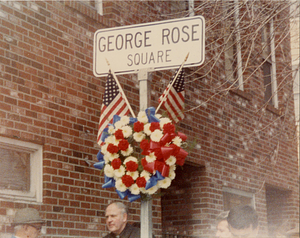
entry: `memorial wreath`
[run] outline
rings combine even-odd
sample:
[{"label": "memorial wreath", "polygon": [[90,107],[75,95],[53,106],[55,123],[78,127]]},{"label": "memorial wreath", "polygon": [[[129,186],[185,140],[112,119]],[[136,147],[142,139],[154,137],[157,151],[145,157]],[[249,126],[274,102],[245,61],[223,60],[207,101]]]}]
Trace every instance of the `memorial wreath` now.
[{"label": "memorial wreath", "polygon": [[175,177],[175,170],[177,165],[182,166],[188,153],[183,148],[186,143],[187,136],[180,132],[176,132],[175,126],[169,118],[155,114],[155,109],[151,107],[139,113],[137,118],[114,115],[113,122],[106,127],[101,136],[100,150],[97,155],[98,162],[94,164],[94,168],[103,169],[105,177],[103,188],[115,187],[118,194],[121,199],[127,196],[129,201],[134,201],[140,198],[154,194],[161,188],[168,188]]}]

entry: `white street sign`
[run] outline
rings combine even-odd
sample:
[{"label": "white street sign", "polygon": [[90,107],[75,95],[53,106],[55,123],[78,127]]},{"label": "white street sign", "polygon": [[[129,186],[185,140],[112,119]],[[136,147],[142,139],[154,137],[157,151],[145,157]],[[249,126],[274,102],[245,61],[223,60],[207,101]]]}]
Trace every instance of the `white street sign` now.
[{"label": "white street sign", "polygon": [[152,70],[162,70],[175,68],[179,67],[189,52],[189,56],[184,67],[199,66],[204,62],[205,50],[205,19],[201,16],[190,17],[133,25],[128,26],[102,29],[95,32],[94,39],[94,58],[93,67],[94,75],[98,77],[107,75],[109,68],[106,59],[110,63],[111,69],[117,74],[125,74],[134,73],[144,68],[152,68]]}]

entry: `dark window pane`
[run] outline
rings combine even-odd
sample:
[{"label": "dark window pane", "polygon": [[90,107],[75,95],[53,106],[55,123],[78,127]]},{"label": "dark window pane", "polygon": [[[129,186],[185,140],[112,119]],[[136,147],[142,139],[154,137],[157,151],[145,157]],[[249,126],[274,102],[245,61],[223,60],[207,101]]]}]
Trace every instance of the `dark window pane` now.
[{"label": "dark window pane", "polygon": [[271,101],[272,94],[271,77],[271,70],[272,64],[267,61],[263,63],[263,69],[264,81],[265,93],[264,97],[265,101],[272,105],[272,99]]},{"label": "dark window pane", "polygon": [[234,207],[240,205],[251,205],[252,199],[251,197],[247,197],[245,196],[232,193],[227,192],[223,192],[223,196],[224,208],[225,211],[229,210]]}]

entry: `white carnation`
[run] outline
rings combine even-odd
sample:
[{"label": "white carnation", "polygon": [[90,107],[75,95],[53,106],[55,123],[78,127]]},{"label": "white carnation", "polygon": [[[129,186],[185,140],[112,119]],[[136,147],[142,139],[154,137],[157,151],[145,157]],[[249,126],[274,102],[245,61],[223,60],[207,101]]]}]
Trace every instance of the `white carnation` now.
[{"label": "white carnation", "polygon": [[129,175],[135,180],[139,177],[139,172],[137,171],[133,172],[127,171],[126,174]]},{"label": "white carnation", "polygon": [[138,118],[137,116],[138,121],[142,122],[143,123],[147,123],[148,122],[148,118],[145,112],[146,111],[140,111],[138,114]]},{"label": "white carnation", "polygon": [[122,164],[119,169],[114,170],[115,177],[117,178],[121,178],[125,173],[125,168]]},{"label": "white carnation", "polygon": [[136,157],[130,156],[126,158],[123,163],[125,164],[130,161],[132,161],[138,163],[138,161]]},{"label": "white carnation", "polygon": [[104,154],[108,153],[107,148],[108,144],[106,142],[105,144],[101,146],[101,153]]},{"label": "white carnation", "polygon": [[143,170],[140,175],[140,177],[144,177],[146,180],[147,181],[150,179],[151,175],[148,171],[144,170]]},{"label": "white carnation", "polygon": [[160,121],[160,126],[162,130],[163,128],[163,126],[168,123],[171,123],[171,120],[168,118],[161,118]]},{"label": "white carnation", "polygon": [[138,195],[140,192],[140,190],[138,186],[136,185],[138,184],[133,184],[133,185],[129,187],[130,192],[135,195]]},{"label": "white carnation", "polygon": [[120,129],[124,126],[122,121],[116,121],[118,122],[114,123],[115,129],[116,130]]},{"label": "white carnation", "polygon": [[142,132],[135,132],[133,135],[134,140],[138,142],[140,142],[145,138],[145,134]]},{"label": "white carnation", "polygon": [[175,156],[171,156],[164,162],[168,165],[171,166],[175,164],[176,162],[176,157]]},{"label": "white carnation", "polygon": [[164,188],[164,189],[168,188],[171,184],[171,179],[167,177],[165,179],[158,181],[158,184],[157,184],[160,188]]},{"label": "white carnation", "polygon": [[105,143],[108,144],[110,143],[117,146],[119,142],[118,143],[118,139],[117,141],[114,135],[111,136],[109,136],[105,139]]},{"label": "white carnation", "polygon": [[160,114],[155,114],[155,117],[159,119],[163,116]]},{"label": "white carnation", "polygon": [[114,134],[115,131],[114,126],[109,126],[108,129],[108,133],[110,134]]},{"label": "white carnation", "polygon": [[128,125],[130,120],[128,116],[122,116],[120,120],[121,121],[123,125]]},{"label": "white carnation", "polygon": [[181,147],[181,145],[182,139],[178,136],[176,136],[176,137],[172,139],[173,143],[179,147]]},{"label": "white carnation", "polygon": [[117,179],[115,185],[116,189],[120,191],[120,192],[124,192],[128,189],[127,188],[122,181],[122,179]]},{"label": "white carnation", "polygon": [[116,153],[112,154],[110,153],[106,153],[103,158],[104,158],[105,161],[112,161],[114,159],[119,157],[120,156]]},{"label": "white carnation", "polygon": [[132,135],[132,128],[129,126],[126,126],[122,127],[123,134],[125,138],[127,138]]},{"label": "white carnation", "polygon": [[156,191],[160,188],[156,185],[152,187],[147,190],[146,189],[146,193],[148,193],[150,195],[154,194],[156,192],[158,192]]},{"label": "white carnation", "polygon": [[[171,180],[175,179],[176,174],[175,171],[175,170],[170,169],[169,171],[169,175],[168,176]],[[170,166],[170,168],[171,168],[171,167]]]},{"label": "white carnation", "polygon": [[147,162],[150,163],[155,161],[156,160],[156,156],[155,156],[154,152],[150,153],[149,155],[145,157]]},{"label": "white carnation", "polygon": [[155,142],[159,142],[160,140],[163,136],[163,132],[160,130],[156,129],[150,136],[150,139]]},{"label": "white carnation", "polygon": [[108,164],[106,164],[104,168],[104,174],[108,177],[113,177],[114,175],[114,170],[112,166]]},{"label": "white carnation", "polygon": [[146,134],[146,135],[150,136],[152,132],[151,132],[150,128],[151,124],[149,123],[148,123],[144,125],[144,131]]},{"label": "white carnation", "polygon": [[122,151],[121,149],[121,154],[124,156],[130,156],[128,155],[132,154],[133,150],[133,148],[130,144],[126,151]]}]

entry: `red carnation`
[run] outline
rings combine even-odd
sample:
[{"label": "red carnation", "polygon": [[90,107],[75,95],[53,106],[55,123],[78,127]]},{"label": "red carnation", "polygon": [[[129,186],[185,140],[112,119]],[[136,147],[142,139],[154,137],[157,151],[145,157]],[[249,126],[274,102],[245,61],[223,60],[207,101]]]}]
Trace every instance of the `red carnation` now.
[{"label": "red carnation", "polygon": [[115,132],[115,136],[117,140],[125,139],[124,138],[123,131],[120,129],[119,129]]},{"label": "red carnation", "polygon": [[144,130],[144,124],[142,122],[138,121],[134,123],[134,127],[133,128],[135,132],[140,132]]},{"label": "red carnation", "polygon": [[150,147],[149,142],[148,140],[144,139],[140,142],[140,148],[145,151],[149,150]]},{"label": "red carnation", "polygon": [[125,139],[123,139],[119,142],[118,147],[120,150],[125,151],[127,150],[129,146],[129,142]]},{"label": "red carnation", "polygon": [[166,123],[168,124],[164,124],[163,129],[164,134],[169,133],[170,133],[170,134],[175,132],[175,125],[171,123]]},{"label": "red carnation", "polygon": [[121,158],[117,158],[115,159],[111,162],[111,166],[113,167],[113,169],[117,170],[115,169],[119,169],[122,163],[120,159]]},{"label": "red carnation", "polygon": [[131,172],[135,172],[137,170],[138,166],[139,165],[135,162],[133,161],[129,161],[125,164],[127,169],[127,170]]},{"label": "red carnation", "polygon": [[157,129],[160,129],[160,125],[159,122],[152,122],[149,129],[150,129],[151,132],[153,132]]},{"label": "red carnation", "polygon": [[120,149],[116,146],[112,144],[109,144],[107,147],[107,151],[111,153],[112,154],[117,153],[119,150]]},{"label": "red carnation", "polygon": [[123,183],[126,187],[130,187],[134,182],[133,178],[129,175],[125,175],[122,177],[122,181]]},{"label": "red carnation", "polygon": [[146,185],[146,179],[143,177],[138,177],[136,181],[137,186],[141,188],[141,187],[145,187]]}]

